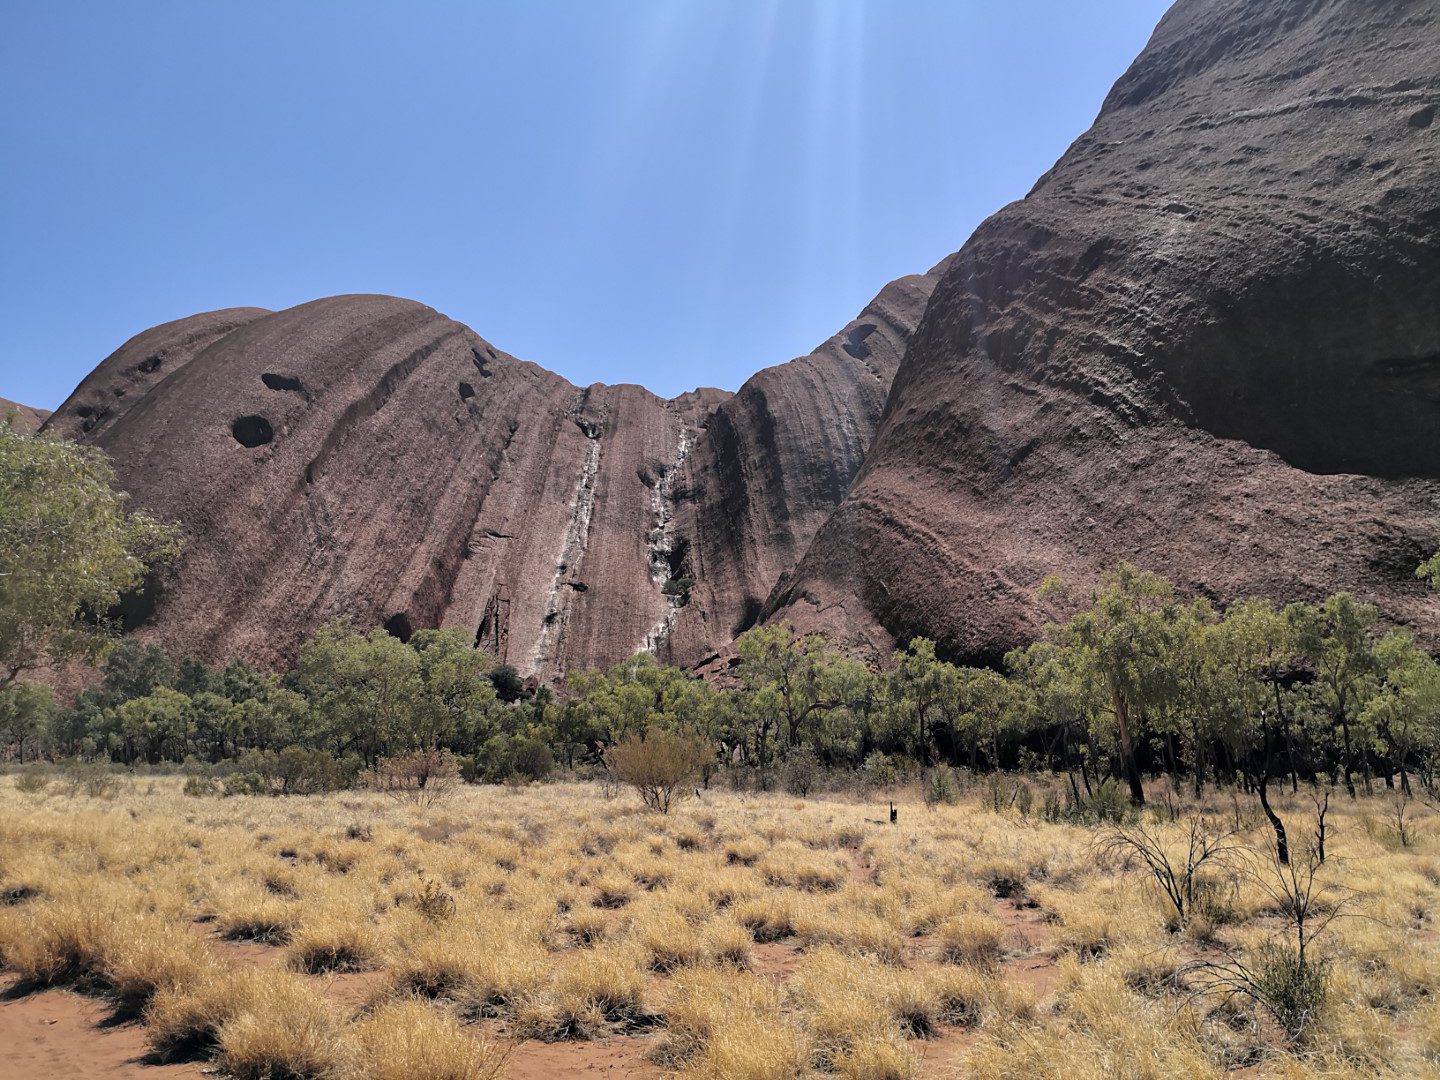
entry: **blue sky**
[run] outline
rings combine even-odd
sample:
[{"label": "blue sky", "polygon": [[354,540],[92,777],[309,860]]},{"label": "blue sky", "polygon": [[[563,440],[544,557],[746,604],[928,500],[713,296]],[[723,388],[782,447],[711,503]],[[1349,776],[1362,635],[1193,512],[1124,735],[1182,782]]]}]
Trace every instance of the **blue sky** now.
[{"label": "blue sky", "polygon": [[734,388],[758,368],[805,353],[849,320],[887,280],[928,267],[961,245],[981,219],[1026,190],[1093,118],[1108,88],[1141,48],[1166,5],[1158,0],[510,0],[506,2],[263,2],[0,0],[0,396],[53,408],[100,359],[142,328],[199,311],[242,304],[278,308],[340,292],[384,292],[418,299],[468,324],[499,347],[584,383],[636,381],[667,395],[701,384]]}]

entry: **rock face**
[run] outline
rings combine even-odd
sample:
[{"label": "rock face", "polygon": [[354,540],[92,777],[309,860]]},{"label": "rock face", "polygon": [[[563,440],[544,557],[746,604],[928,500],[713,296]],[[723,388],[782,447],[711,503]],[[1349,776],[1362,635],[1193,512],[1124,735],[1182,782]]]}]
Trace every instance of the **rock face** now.
[{"label": "rock face", "polygon": [[878,653],[915,632],[934,637],[951,656],[988,661],[1033,636],[1044,621],[1034,589],[1050,573],[1084,582],[1125,558],[1222,600],[1252,594],[1299,600],[1346,588],[1379,603],[1388,617],[1440,645],[1440,600],[1412,578],[1415,565],[1440,542],[1440,2],[1425,0],[1180,0],[1109,95],[1097,120],[1028,195],[987,220],[949,265],[907,350],[862,474],[766,610]]},{"label": "rock face", "polygon": [[1349,588],[1440,646],[1440,600],[1412,577],[1440,538],[1440,0],[1180,0],[1109,96],[1097,120],[1029,195],[987,220],[961,251],[930,272],[889,284],[857,318],[808,357],[762,371],[733,395],[703,388],[667,402],[636,386],[578,386],[496,350],[469,329],[415,302],[377,296],[339,296],[275,313],[245,307],[193,316],[139,334],[98,367],[45,429],[105,447],[136,504],[182,523],[186,554],[133,605],[132,621],[178,653],[282,663],[314,627],[337,614],[405,636],[421,627],[458,626],[525,672],[550,679],[569,669],[608,665],[644,647],[677,664],[701,664],[759,618],[787,618],[874,657],[919,632],[953,658],[992,662],[1042,628],[1035,588],[1051,573],[1084,582],[1125,558],[1221,601],[1250,594],[1302,600]]},{"label": "rock face", "polygon": [[5,399],[0,397],[0,428],[8,418],[16,431],[27,433],[37,432],[50,414],[48,410],[38,409]]},{"label": "rock face", "polygon": [[320,623],[339,614],[405,636],[423,627],[458,626],[523,671],[551,679],[568,670],[612,664],[646,647],[677,663],[690,663],[729,641],[735,627],[755,617],[779,574],[799,556],[860,467],[902,351],[938,274],[893,282],[857,319],[808,357],[761,372],[735,395],[704,388],[667,401],[637,386],[578,386],[499,351],[464,326],[418,303],[384,296],[340,296],[277,312],[243,307],[189,317],[140,333],[101,364],[50,419],[45,430],[104,447],[135,504],[182,525],[186,551],[127,612],[133,628],[177,652],[217,662],[233,654],[280,665]]}]

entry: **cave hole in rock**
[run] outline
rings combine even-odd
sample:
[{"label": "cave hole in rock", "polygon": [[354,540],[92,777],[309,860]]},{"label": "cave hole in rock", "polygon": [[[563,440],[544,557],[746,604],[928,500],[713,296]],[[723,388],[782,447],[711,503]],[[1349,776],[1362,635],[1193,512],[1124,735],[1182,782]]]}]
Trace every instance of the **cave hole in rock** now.
[{"label": "cave hole in rock", "polygon": [[273,428],[266,418],[256,415],[248,415],[237,418],[232,425],[232,433],[237,442],[248,448],[254,448],[271,442],[273,438]]},{"label": "cave hole in rock", "polygon": [[459,396],[462,401],[471,401],[475,396],[475,392],[474,388],[469,382],[459,382]]},{"label": "cave hole in rock", "polygon": [[736,636],[754,627],[758,622],[763,609],[763,604],[760,599],[752,595],[747,595],[743,598],[740,618],[732,629],[732,634]]},{"label": "cave hole in rock", "polygon": [[494,373],[487,366],[487,357],[477,348],[471,349],[473,363],[482,377],[489,377]]},{"label": "cave hole in rock", "polygon": [[413,635],[413,629],[407,614],[403,612],[397,612],[385,620],[382,627],[387,633],[404,643],[408,643]]},{"label": "cave hole in rock", "polygon": [[151,373],[157,370],[161,366],[162,358],[157,355],[153,355],[143,360],[137,365],[136,370],[141,373]]},{"label": "cave hole in rock", "polygon": [[665,552],[664,556],[669,568],[671,579],[677,579],[682,577],[687,557],[691,548],[690,539],[682,536],[675,538],[669,551]]},{"label": "cave hole in rock", "polygon": [[277,391],[284,391],[303,392],[304,388],[300,378],[277,373],[267,372],[261,375],[262,383],[268,388]]},{"label": "cave hole in rock", "polygon": [[864,341],[877,329],[877,325],[873,323],[863,323],[850,330],[843,345],[845,352],[856,359],[863,360],[869,357],[871,349]]}]

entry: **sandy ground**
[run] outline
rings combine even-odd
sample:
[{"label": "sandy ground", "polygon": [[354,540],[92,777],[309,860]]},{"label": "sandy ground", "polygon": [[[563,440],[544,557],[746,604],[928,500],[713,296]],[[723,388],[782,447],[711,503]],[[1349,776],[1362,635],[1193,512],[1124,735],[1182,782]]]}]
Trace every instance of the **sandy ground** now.
[{"label": "sandy ground", "polygon": [[6,976],[0,984],[0,1077],[4,1080],[77,1080],[96,1078],[107,1080],[166,1080],[207,1076],[201,1067],[193,1064],[153,1065],[144,1061],[148,1052],[142,1027],[135,1023],[110,1023],[110,1012],[104,1002],[59,989],[16,996],[15,978]]}]

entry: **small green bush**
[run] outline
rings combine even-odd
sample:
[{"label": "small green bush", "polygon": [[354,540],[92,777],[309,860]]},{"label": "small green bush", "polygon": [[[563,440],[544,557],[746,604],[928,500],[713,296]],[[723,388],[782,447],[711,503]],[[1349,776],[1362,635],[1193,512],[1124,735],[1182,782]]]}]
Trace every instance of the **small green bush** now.
[{"label": "small green bush", "polygon": [[924,793],[924,800],[927,806],[935,806],[940,804],[953,805],[958,801],[959,787],[955,779],[953,770],[946,766],[940,766],[931,771]]},{"label": "small green bush", "polygon": [[1041,816],[1044,821],[1051,823],[1058,823],[1066,819],[1070,815],[1058,792],[1051,788],[1047,788],[1042,798]]},{"label": "small green bush", "polygon": [[265,777],[256,772],[246,772],[230,774],[223,782],[224,794],[228,796],[247,795],[265,795],[271,793],[271,785]]},{"label": "small green bush", "polygon": [[781,770],[784,787],[789,793],[802,797],[808,796],[817,786],[821,778],[823,771],[812,751],[803,747],[791,751],[787,757]]},{"label": "small green bush", "polygon": [[1275,942],[1268,942],[1260,948],[1254,964],[1255,995],[1292,1040],[1300,1040],[1324,1007],[1327,988],[1327,971],[1324,963],[1301,958],[1295,951]]},{"label": "small green bush", "polygon": [[33,763],[24,767],[17,776],[15,782],[16,791],[26,794],[38,794],[44,791],[49,785],[51,778],[49,770],[41,763]]},{"label": "small green bush", "polygon": [[197,775],[190,775],[186,780],[182,789],[183,795],[191,797],[203,797],[219,795],[223,792],[220,783],[212,777]]},{"label": "small green bush", "polygon": [[1105,778],[1084,801],[1083,808],[1084,816],[1097,823],[1123,823],[1131,813],[1131,805],[1128,794],[1123,785],[1112,778]]}]

